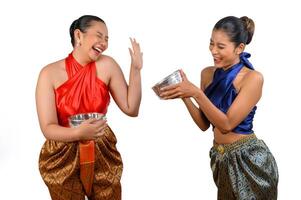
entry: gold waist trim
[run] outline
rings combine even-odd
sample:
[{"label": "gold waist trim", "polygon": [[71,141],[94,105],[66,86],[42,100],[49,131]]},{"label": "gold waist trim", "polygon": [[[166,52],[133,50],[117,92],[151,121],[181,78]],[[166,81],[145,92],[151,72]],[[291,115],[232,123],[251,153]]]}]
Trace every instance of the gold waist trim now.
[{"label": "gold waist trim", "polygon": [[253,134],[255,133],[251,134],[243,138],[238,140],[233,143],[229,144],[219,144],[214,141],[213,144],[213,148],[221,154],[225,154],[223,153],[228,152],[240,146],[250,140],[255,139],[257,138],[255,134]]}]

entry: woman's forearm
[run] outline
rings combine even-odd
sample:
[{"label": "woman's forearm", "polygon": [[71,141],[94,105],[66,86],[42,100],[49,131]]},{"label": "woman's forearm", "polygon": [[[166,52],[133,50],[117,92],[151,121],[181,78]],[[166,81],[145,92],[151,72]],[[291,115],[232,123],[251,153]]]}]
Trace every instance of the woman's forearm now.
[{"label": "woman's forearm", "polygon": [[204,93],[203,91],[199,90],[194,97],[195,100],[198,104],[200,109],[205,115],[208,120],[216,127],[224,133],[226,133],[230,131],[231,129],[230,127],[228,118],[226,114],[225,114],[214,105],[207,97]]},{"label": "woman's forearm", "polygon": [[79,139],[79,135],[77,129],[75,128],[64,127],[57,124],[49,124],[44,127],[41,128],[44,135],[46,139],[51,140],[66,142],[71,142],[78,141]]},{"label": "woman's forearm", "polygon": [[206,117],[198,107],[196,106],[195,105],[190,98],[184,98],[182,99],[190,114],[193,120],[196,124],[202,131],[206,131],[209,128],[210,124]]},{"label": "woman's forearm", "polygon": [[128,95],[128,114],[131,116],[137,116],[139,112],[139,110],[141,99],[141,76],[140,69],[137,69],[132,66],[131,67],[129,80]]}]

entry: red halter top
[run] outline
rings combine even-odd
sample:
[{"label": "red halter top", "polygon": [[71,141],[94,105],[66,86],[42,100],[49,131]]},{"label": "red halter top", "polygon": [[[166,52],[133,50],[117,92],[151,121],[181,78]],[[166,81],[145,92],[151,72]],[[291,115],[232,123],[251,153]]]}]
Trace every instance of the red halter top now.
[{"label": "red halter top", "polygon": [[69,116],[82,113],[95,112],[106,114],[110,99],[108,88],[105,83],[98,78],[96,74],[96,66],[95,62],[92,62],[84,66],[83,66],[77,62],[71,52],[65,60],[66,71],[68,75],[68,80],[61,85],[55,90],[56,104],[58,119],[60,125],[67,127],[69,126],[68,121]]}]

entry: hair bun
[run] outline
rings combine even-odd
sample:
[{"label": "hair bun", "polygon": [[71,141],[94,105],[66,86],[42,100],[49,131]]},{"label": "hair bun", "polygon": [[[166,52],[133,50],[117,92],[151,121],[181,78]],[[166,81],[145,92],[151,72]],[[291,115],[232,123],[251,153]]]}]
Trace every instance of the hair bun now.
[{"label": "hair bun", "polygon": [[255,30],[255,26],[254,21],[250,18],[246,17],[248,16],[242,16],[244,17],[240,17],[240,18],[242,21],[244,25],[245,29],[246,30],[248,34],[248,38],[246,44],[249,44],[251,41]]}]

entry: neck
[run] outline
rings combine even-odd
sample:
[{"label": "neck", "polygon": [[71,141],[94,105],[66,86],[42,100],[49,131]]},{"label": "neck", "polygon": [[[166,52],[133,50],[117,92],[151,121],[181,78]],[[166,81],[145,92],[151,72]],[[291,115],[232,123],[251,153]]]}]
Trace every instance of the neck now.
[{"label": "neck", "polygon": [[235,58],[233,62],[229,65],[222,67],[222,68],[224,71],[230,68],[236,64],[240,62],[240,57],[236,57],[238,58]]},{"label": "neck", "polygon": [[72,53],[73,56],[78,63],[82,66],[84,66],[91,62],[90,59],[83,55],[82,51],[81,53],[80,50],[77,48],[75,48]]}]

